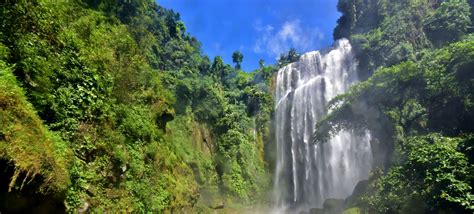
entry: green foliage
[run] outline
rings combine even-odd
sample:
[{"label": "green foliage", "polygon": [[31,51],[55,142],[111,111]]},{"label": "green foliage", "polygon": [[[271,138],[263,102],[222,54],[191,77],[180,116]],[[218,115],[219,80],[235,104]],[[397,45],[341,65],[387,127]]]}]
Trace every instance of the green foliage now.
[{"label": "green foliage", "polygon": [[351,208],[344,211],[343,214],[360,214],[361,212],[360,208],[354,207],[355,208]]},{"label": "green foliage", "polygon": [[132,108],[128,107],[122,107],[122,111],[117,112],[118,123],[119,125],[118,129],[127,139],[131,141],[130,143],[139,142],[151,142],[157,140],[157,133],[156,133],[158,129],[152,120],[153,116],[151,109],[140,106],[133,106]]},{"label": "green foliage", "polygon": [[379,25],[383,18],[384,13],[382,12],[386,5],[386,1],[372,0],[367,1],[357,0],[339,0],[337,6],[338,11],[340,11],[343,15],[338,19],[336,28],[335,28],[333,37],[336,39],[344,38],[348,38],[354,34],[360,34],[368,32],[376,26]]},{"label": "green foliage", "polygon": [[[262,80],[255,81],[264,73],[267,82],[273,70],[259,73],[247,73],[225,64],[219,55],[211,63],[208,57],[201,54],[199,42],[188,34],[178,14],[160,7],[153,1],[105,1],[86,0],[77,2],[22,1],[2,3],[0,11],[2,18],[0,28],[0,59],[6,74],[0,76],[0,80],[6,81],[0,94],[0,106],[3,112],[0,141],[9,143],[0,148],[1,157],[19,169],[11,179],[12,186],[17,184],[16,179],[20,172],[32,177],[38,175],[44,179],[41,189],[50,189],[60,193],[55,200],[65,204],[68,212],[113,212],[119,210],[129,212],[196,212],[221,201],[240,203],[257,203],[263,199],[270,182],[263,155],[263,135],[268,136],[273,103],[268,89]],[[13,105],[1,105],[2,94],[7,100],[16,100]],[[243,57],[240,53],[235,59],[239,67]],[[33,145],[29,142],[44,142],[42,147]],[[23,113],[16,115],[16,110]]]},{"label": "green foliage", "polygon": [[468,27],[472,24],[470,18],[470,12],[468,3],[466,1],[456,0],[451,0],[442,3],[433,13],[424,20],[424,26],[425,30],[429,37],[431,41],[439,46],[447,42],[452,42],[460,39],[467,31]]},{"label": "green foliage", "polygon": [[355,86],[346,94],[338,96],[330,102],[330,107],[335,109],[318,126],[318,136],[323,140],[330,133],[336,133],[341,129],[360,129],[367,128],[377,132],[377,127],[382,124],[392,126],[399,136],[411,135],[422,132],[426,129],[442,132],[454,136],[463,133],[469,133],[473,131],[470,125],[473,119],[472,112],[472,94],[468,92],[473,90],[473,84],[468,80],[472,79],[472,72],[468,72],[473,68],[474,41],[470,40],[456,43],[432,53],[425,55],[419,63],[407,62],[388,68],[381,69],[368,80]]},{"label": "green foliage", "polygon": [[279,67],[283,67],[288,64],[294,62],[298,61],[300,57],[300,55],[296,50],[295,48],[291,48],[287,53],[281,54],[278,60],[278,65]]},{"label": "green foliage", "polygon": [[263,68],[265,65],[265,61],[263,59],[259,59],[259,64],[260,68]]},{"label": "green foliage", "polygon": [[[436,134],[426,136],[409,138],[402,143],[404,154],[406,160],[399,166],[395,166],[390,169],[385,176],[379,177],[372,182],[373,188],[371,195],[367,199],[370,209],[379,213],[390,213],[419,212],[429,212],[437,210],[443,210],[449,212],[461,212],[464,210],[474,210],[473,206],[474,196],[470,184],[473,180],[473,165],[468,163],[468,158],[465,153],[461,150],[461,145],[466,144],[472,146],[472,137],[464,138],[446,138]],[[423,207],[418,203],[427,203]]]},{"label": "green foliage", "polygon": [[24,186],[33,181],[40,187],[36,191],[46,194],[60,195],[65,191],[69,183],[68,169],[71,152],[66,143],[55,134],[46,128],[36,114],[31,105],[27,100],[24,94],[12,72],[12,66],[8,66],[3,60],[0,60],[0,159],[7,162],[14,168],[14,173],[10,179],[9,190],[16,189],[21,191]]},{"label": "green foliage", "polygon": [[385,0],[379,1],[341,0],[338,4],[338,9],[343,13],[334,32],[334,37],[337,39],[345,37],[351,40],[359,60],[359,75],[364,79],[368,78],[377,68],[391,66],[407,60],[417,60],[420,54],[420,50],[456,41],[468,32],[471,21],[469,17],[469,6],[466,0],[451,0],[447,1],[435,0],[425,0],[389,1]]},{"label": "green foliage", "polygon": [[472,125],[474,121],[472,95],[474,89],[472,71],[474,67],[474,44],[471,36],[473,17],[472,1],[458,0],[428,0],[384,1],[339,0],[338,9],[343,13],[334,32],[334,38],[348,37],[353,44],[359,64],[359,76],[366,80],[352,87],[348,93],[338,96],[330,102],[331,113],[316,125],[315,142],[323,142],[336,133],[344,129],[363,131],[368,129],[374,139],[371,143],[376,167],[382,168],[373,171],[369,183],[369,188],[363,198],[366,203],[361,209],[373,213],[423,213],[440,212],[455,213],[472,212],[473,197],[472,184]]},{"label": "green foliage", "polygon": [[235,51],[234,53],[233,51],[232,58],[233,62],[237,64],[236,65],[235,68],[239,70],[241,69],[241,65],[243,58],[243,54],[239,51]]}]

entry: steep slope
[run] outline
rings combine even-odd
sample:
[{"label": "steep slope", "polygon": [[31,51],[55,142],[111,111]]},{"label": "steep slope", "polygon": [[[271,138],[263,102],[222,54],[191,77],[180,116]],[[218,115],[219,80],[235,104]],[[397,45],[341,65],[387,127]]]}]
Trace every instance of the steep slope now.
[{"label": "steep slope", "polygon": [[[248,73],[224,64],[219,56],[212,62],[200,52],[199,41],[187,34],[178,14],[160,7],[153,1],[103,1],[85,0],[72,2],[26,1],[0,3],[2,21],[0,33],[1,51],[8,50],[2,58],[10,70],[1,77],[6,78],[8,90],[0,90],[0,97],[7,99],[2,106],[2,122],[0,151],[4,162],[0,171],[14,164],[18,169],[13,175],[3,174],[1,178],[17,188],[39,193],[44,189],[58,189],[57,200],[67,212],[112,212],[116,211],[141,212],[183,212],[210,211],[211,207],[249,205],[263,201],[269,180],[264,153],[264,140],[269,138],[269,121],[272,110],[272,99],[258,72]],[[20,97],[19,106],[25,106],[28,115],[13,119],[15,107],[8,100],[13,99],[9,87]],[[37,174],[45,179],[39,187],[18,175],[20,171],[31,177]],[[16,136],[22,143],[12,143],[11,128],[20,128],[29,135]],[[24,154],[10,145],[25,147]],[[38,211],[19,206],[18,211]],[[40,147],[36,140],[48,145]],[[17,180],[25,180],[24,185]]]},{"label": "steep slope", "polygon": [[[68,168],[70,164],[68,160],[71,156],[71,152],[66,143],[57,136],[57,134],[50,131],[46,128],[26,98],[14,75],[12,73],[12,66],[3,61],[8,56],[0,56],[0,63],[0,104],[0,164],[2,168],[0,196],[2,203],[0,203],[0,209],[9,212],[15,212],[23,206],[23,209],[44,209],[48,210],[48,202],[53,207],[63,207],[61,200],[55,200],[64,194],[70,181],[69,179]],[[31,202],[36,196],[46,195],[51,199],[41,202]],[[0,45],[2,52],[7,54],[8,52],[5,46]],[[10,207],[9,204],[19,204]]]}]

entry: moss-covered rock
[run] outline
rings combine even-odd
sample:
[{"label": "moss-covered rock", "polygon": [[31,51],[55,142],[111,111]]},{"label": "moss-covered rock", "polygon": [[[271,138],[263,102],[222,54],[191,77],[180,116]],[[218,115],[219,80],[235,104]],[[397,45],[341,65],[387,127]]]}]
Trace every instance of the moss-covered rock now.
[{"label": "moss-covered rock", "polygon": [[30,192],[59,196],[65,191],[69,183],[69,178],[68,169],[71,152],[68,148],[65,142],[60,139],[57,135],[46,128],[24,95],[23,91],[19,86],[10,68],[4,61],[0,61],[0,159],[2,162],[0,171],[9,171],[12,173],[5,173],[1,175],[9,178],[2,177],[2,180],[9,181],[7,192],[18,191],[28,187]]}]

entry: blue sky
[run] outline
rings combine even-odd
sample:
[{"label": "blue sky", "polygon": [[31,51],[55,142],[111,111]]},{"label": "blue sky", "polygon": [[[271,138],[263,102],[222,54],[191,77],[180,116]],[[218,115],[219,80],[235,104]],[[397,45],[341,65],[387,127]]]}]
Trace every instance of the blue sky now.
[{"label": "blue sky", "polygon": [[337,0],[156,0],[159,4],[180,14],[188,32],[202,43],[203,53],[207,54],[211,60],[217,55],[221,55],[226,63],[232,64],[231,54],[238,49],[244,56],[242,67],[246,72],[258,68],[258,59],[264,59],[267,65],[275,62],[280,53],[286,52],[289,48],[294,47],[301,53],[326,47],[331,46],[333,42],[332,35],[333,30],[340,15],[336,10]]}]

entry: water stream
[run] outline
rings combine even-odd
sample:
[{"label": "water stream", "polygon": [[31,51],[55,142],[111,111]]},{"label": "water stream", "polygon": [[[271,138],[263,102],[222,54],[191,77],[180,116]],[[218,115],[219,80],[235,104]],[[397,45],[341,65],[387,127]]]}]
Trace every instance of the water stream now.
[{"label": "water stream", "polygon": [[318,144],[313,144],[312,139],[316,122],[327,114],[326,109],[327,103],[337,95],[347,91],[352,83],[357,82],[356,64],[350,43],[345,38],[335,42],[334,47],[325,51],[316,51],[303,54],[298,62],[293,63],[281,68],[278,72],[276,88],[276,123],[277,161],[274,187],[275,193],[276,210],[280,212],[297,212],[314,208],[321,208],[325,199],[332,198],[343,199],[350,195],[358,181],[367,179],[371,166],[372,158],[369,141],[369,134],[361,136],[348,131],[343,131],[326,143]]}]

